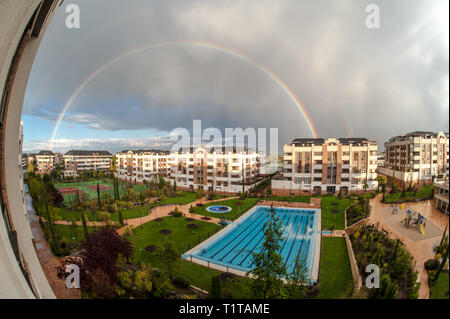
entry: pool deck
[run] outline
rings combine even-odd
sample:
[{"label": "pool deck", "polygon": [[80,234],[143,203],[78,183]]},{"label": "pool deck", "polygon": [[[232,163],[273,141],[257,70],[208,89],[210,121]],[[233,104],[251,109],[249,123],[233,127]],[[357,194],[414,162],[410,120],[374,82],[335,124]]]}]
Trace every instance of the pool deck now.
[{"label": "pool deck", "polygon": [[271,201],[263,200],[259,201],[257,205],[264,206],[278,207],[287,208],[293,208],[314,209],[321,209],[321,198],[310,198],[310,203],[300,202],[275,201]]}]

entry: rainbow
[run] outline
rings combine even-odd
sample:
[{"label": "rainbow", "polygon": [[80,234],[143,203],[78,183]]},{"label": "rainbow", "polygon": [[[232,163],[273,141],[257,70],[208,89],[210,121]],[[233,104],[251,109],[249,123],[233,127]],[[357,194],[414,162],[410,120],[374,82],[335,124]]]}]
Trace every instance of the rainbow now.
[{"label": "rainbow", "polygon": [[111,66],[125,58],[144,51],[152,49],[164,47],[172,45],[177,46],[186,46],[213,49],[233,56],[252,65],[272,79],[289,97],[298,108],[302,114],[314,138],[318,137],[317,131],[306,109],[300,100],[295,94],[281,78],[265,66],[243,53],[231,48],[227,48],[214,43],[200,41],[184,40],[180,40],[178,41],[169,41],[143,46],[121,54],[111,59],[89,75],[76,89],[67,101],[64,106],[58,117],[49,142],[49,149],[52,150],[57,131],[66,113],[70,108],[74,101],[83,89],[97,76]]}]

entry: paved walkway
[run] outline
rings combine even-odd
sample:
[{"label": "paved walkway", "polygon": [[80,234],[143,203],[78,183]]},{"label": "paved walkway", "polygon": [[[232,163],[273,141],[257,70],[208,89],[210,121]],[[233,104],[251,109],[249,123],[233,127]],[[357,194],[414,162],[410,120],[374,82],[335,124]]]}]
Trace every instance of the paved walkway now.
[{"label": "paved walkway", "polygon": [[33,236],[33,240],[38,258],[47,279],[57,299],[80,299],[81,297],[79,289],[67,289],[65,285],[65,281],[58,278],[57,275],[56,267],[62,265],[61,259],[54,256],[45,238],[39,223],[38,217],[33,208],[31,198],[27,192],[25,194],[27,209]]},{"label": "paved walkway", "polygon": [[[379,223],[381,227],[390,233],[391,238],[400,239],[416,260],[416,264],[415,268],[419,274],[418,279],[422,285],[419,291],[419,299],[429,299],[428,275],[424,267],[424,262],[429,259],[434,257],[434,253],[433,249],[439,244],[445,227],[449,221],[449,216],[440,212],[435,208],[434,201],[428,201],[417,203],[406,203],[406,209],[401,211],[397,214],[392,214],[392,209],[389,204],[384,204],[380,202],[382,194],[370,201],[371,207],[371,214],[369,220],[370,223]],[[421,235],[416,227],[408,228],[399,221],[405,216],[407,209],[419,212],[427,218],[427,224],[425,228],[425,235]]]}]

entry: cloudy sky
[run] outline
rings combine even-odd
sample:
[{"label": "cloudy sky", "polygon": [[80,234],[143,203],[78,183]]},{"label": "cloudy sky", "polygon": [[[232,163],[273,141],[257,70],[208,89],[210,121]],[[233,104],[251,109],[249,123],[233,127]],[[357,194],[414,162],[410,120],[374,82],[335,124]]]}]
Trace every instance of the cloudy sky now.
[{"label": "cloudy sky", "polygon": [[[303,0],[181,1],[145,0],[72,0],[63,2],[50,24],[36,58],[29,81],[23,112],[25,144],[24,152],[51,148],[55,151],[66,151],[70,149],[107,149],[113,152],[130,148],[166,148],[170,144],[169,133],[178,126],[192,130],[194,118],[202,120],[202,128],[279,128],[279,146],[297,137],[311,137],[312,133],[305,116],[295,103],[294,97],[300,101],[320,137],[366,137],[378,141],[380,151],[385,140],[392,136],[415,130],[449,131],[449,85],[448,0],[375,0],[309,1]],[[67,14],[64,9],[70,3],[78,4],[80,9],[80,29],[68,29],[65,25]],[[376,3],[380,10],[380,28],[367,28],[365,23],[367,16],[366,5]]]}]

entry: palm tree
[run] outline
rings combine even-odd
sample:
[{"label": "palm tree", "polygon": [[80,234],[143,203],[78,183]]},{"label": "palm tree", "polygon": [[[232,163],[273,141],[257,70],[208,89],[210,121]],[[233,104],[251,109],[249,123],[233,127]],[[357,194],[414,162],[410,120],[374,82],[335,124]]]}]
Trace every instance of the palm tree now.
[{"label": "palm tree", "polygon": [[363,187],[364,191],[364,194],[366,194],[366,192],[369,187],[368,182],[367,184],[367,180],[365,180],[364,183]]}]

